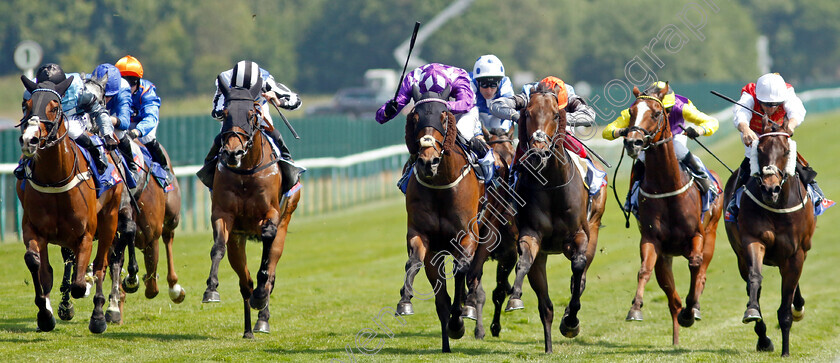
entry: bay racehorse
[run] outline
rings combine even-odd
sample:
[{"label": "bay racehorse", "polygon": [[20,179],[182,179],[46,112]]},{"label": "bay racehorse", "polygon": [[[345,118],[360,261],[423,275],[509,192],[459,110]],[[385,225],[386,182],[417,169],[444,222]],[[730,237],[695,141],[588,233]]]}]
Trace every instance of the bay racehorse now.
[{"label": "bay racehorse", "polygon": [[[762,279],[762,265],[778,266],[781,277],[781,302],[777,314],[782,333],[782,356],[789,356],[789,337],[792,323],[804,317],[804,300],[800,292],[799,281],[816,224],[813,201],[809,196],[806,187],[795,173],[796,155],[796,144],[787,133],[778,131],[787,129],[786,119],[781,127],[771,122],[764,125],[764,132],[753,145],[750,158],[751,176],[745,184],[740,200],[740,208],[736,221],[725,221],[725,227],[731,246],[738,258],[738,265],[741,276],[747,284],[748,305],[742,319],[743,323],[755,322],[754,330],[759,338],[756,347],[757,351],[773,351],[773,344],[766,334],[766,326],[762,316],[759,303]],[[727,204],[734,196],[734,184],[738,174],[737,170],[727,183],[724,196]]]},{"label": "bay racehorse", "polygon": [[[700,316],[699,299],[705,286],[707,268],[713,257],[717,225],[721,215],[722,203],[721,198],[716,198],[707,211],[702,213],[702,198],[699,186],[695,185],[692,176],[681,169],[674,148],[670,123],[661,100],[667,94],[669,87],[665,86],[658,94],[642,94],[635,86],[633,92],[637,99],[629,109],[630,121],[624,141],[624,148],[632,158],[636,158],[644,151],[645,172],[640,184],[638,207],[638,223],[641,236],[640,245],[641,267],[638,273],[638,283],[636,293],[626,321],[642,321],[643,292],[652,272],[655,271],[657,282],[665,293],[672,319],[672,344],[679,344],[679,326],[690,327]],[[687,259],[690,273],[690,285],[684,308],[677,292],[672,270],[672,256],[683,256]],[[719,175],[710,170],[716,181]]]},{"label": "bay racehorse", "polygon": [[[413,169],[413,178],[409,181],[406,192],[407,229],[408,269],[415,274],[422,265],[433,290],[437,315],[440,321],[443,352],[450,352],[449,338],[460,339],[465,331],[462,315],[462,305],[465,299],[469,267],[478,246],[476,239],[478,231],[477,217],[480,197],[483,193],[483,188],[469,162],[465,151],[455,143],[458,135],[455,117],[448,109],[445,102],[450,92],[449,86],[440,94],[429,92],[421,95],[416,85],[413,91],[415,106],[407,117],[406,132],[406,142],[410,153],[418,155]],[[450,299],[445,282],[454,276],[455,288],[454,301]],[[444,267],[447,257],[454,258],[452,273],[446,275]],[[407,294],[412,294],[412,285],[407,278],[403,291]]]},{"label": "bay racehorse", "polygon": [[93,300],[94,306],[88,329],[94,333],[102,333],[108,328],[103,310],[105,300],[102,289],[109,250],[117,230],[118,212],[123,190],[120,184],[103,192],[98,199],[90,166],[86,164],[78,145],[67,137],[67,121],[61,107],[61,98],[72,81],[73,76],[56,85],[48,81],[36,84],[22,75],[21,80],[32,96],[24,105],[24,116],[20,125],[22,129],[21,145],[24,159],[32,159],[26,179],[17,183],[17,194],[23,208],[21,227],[23,240],[26,247],[25,262],[32,276],[36,295],[35,302],[39,310],[37,317],[38,328],[42,331],[52,331],[56,325],[49,298],[53,282],[52,268],[49,263],[48,242],[66,249],[65,258],[73,258],[74,276],[68,279],[70,295],[77,299],[85,296],[86,286],[84,276],[92,254],[94,238],[99,239],[93,264],[96,288]]},{"label": "bay racehorse", "polygon": [[[110,322],[122,323],[125,294],[136,292],[139,286],[138,271],[134,247],[143,251],[146,273],[142,279],[145,285],[145,296],[150,299],[155,297],[159,292],[157,284],[158,275],[159,247],[158,241],[162,236],[167,260],[167,278],[169,297],[174,303],[181,303],[185,298],[185,291],[178,282],[173,252],[174,233],[180,221],[180,207],[181,201],[180,190],[177,178],[172,178],[171,190],[166,191],[152,174],[152,166],[144,161],[136,160],[137,170],[131,171],[136,179],[136,187],[130,190],[134,200],[130,203],[123,203],[120,209],[120,224],[126,223],[126,227],[120,229],[128,231],[120,234],[112,250],[110,261],[110,271],[112,279],[112,289],[109,298],[109,306],[106,312],[106,319]],[[128,247],[127,275],[120,284],[119,277],[124,265],[124,251]],[[132,146],[135,155],[141,155],[140,143],[135,140]],[[169,163],[169,155],[164,149],[164,154]]]},{"label": "bay racehorse", "polygon": [[[240,291],[244,304],[244,338],[253,338],[253,331],[269,333],[269,297],[275,284],[275,269],[283,251],[289,222],[300,198],[300,189],[290,196],[281,198],[282,173],[278,164],[279,159],[272,152],[272,146],[260,129],[260,114],[254,101],[259,95],[262,85],[260,80],[249,89],[231,88],[221,77],[217,77],[217,82],[227,104],[222,129],[222,148],[216,174],[213,179],[211,216],[214,242],[211,252],[211,268],[204,299],[208,300],[209,295],[218,302],[218,269],[220,260],[229,248],[228,260],[239,278]],[[262,247],[262,255],[255,286],[247,266],[246,253],[247,240],[260,240]],[[257,321],[252,331],[250,308],[260,310]]]},{"label": "bay racehorse", "polygon": [[480,242],[473,263],[473,280],[468,282],[469,291],[462,316],[477,321],[474,333],[477,339],[482,339],[485,335],[482,319],[482,313],[485,300],[485,296],[481,283],[484,264],[488,258],[496,259],[496,286],[493,291],[494,313],[490,331],[494,337],[498,337],[501,330],[500,317],[504,302],[511,289],[509,277],[515,266],[517,259],[516,242],[519,234],[516,226],[515,215],[517,206],[512,204],[522,202],[507,183],[515,155],[512,136],[516,130],[512,126],[508,132],[501,128],[483,129],[483,134],[495,153],[494,157],[502,163],[497,170],[499,183],[486,187],[485,198],[481,199],[483,206],[480,229]]},{"label": "bay racehorse", "polygon": [[544,330],[545,352],[552,353],[551,328],[554,314],[553,305],[549,297],[546,273],[546,262],[548,254],[564,254],[571,262],[571,299],[561,320],[560,332],[570,339],[579,333],[580,323],[577,315],[581,307],[581,297],[585,287],[585,274],[595,255],[598,233],[606,199],[605,186],[601,186],[600,192],[590,199],[583,175],[564,146],[566,136],[566,112],[560,105],[558,86],[540,83],[530,96],[530,101],[520,117],[520,143],[525,143],[526,152],[521,161],[521,178],[515,190],[525,203],[520,209],[516,219],[519,231],[516,276],[508,306],[521,306],[522,284],[527,273],[531,286],[538,297],[539,311]]}]

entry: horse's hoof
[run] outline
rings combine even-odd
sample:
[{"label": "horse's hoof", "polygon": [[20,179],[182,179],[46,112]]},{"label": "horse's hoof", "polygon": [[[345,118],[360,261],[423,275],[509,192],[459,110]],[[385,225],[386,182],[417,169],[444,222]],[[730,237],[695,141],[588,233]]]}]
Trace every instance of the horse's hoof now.
[{"label": "horse's hoof", "polygon": [[499,324],[493,323],[491,325],[491,333],[493,337],[499,337],[501,329],[501,327]]},{"label": "horse's hoof", "polygon": [[107,327],[106,319],[102,318],[101,319],[97,319],[91,318],[89,325],[89,330],[91,333],[98,334],[104,333],[106,331]]},{"label": "horse's hoof", "polygon": [[628,321],[643,321],[643,314],[641,310],[633,309],[631,309],[628,313],[625,320]]},{"label": "horse's hoof", "polygon": [[58,315],[61,320],[68,321],[73,319],[75,313],[73,303],[69,302],[60,302],[58,309]]},{"label": "horse's hoof", "polygon": [[792,315],[793,321],[797,322],[802,320],[804,317],[804,306],[799,310],[797,310],[795,306],[792,306]]},{"label": "horse's hoof", "polygon": [[757,351],[762,352],[772,352],[774,351],[774,347],[772,342],[770,338],[765,338],[763,339],[760,338],[757,344],[756,349]]},{"label": "horse's hoof", "polygon": [[448,328],[447,326],[447,331],[449,338],[455,339],[459,339],[463,337],[465,333],[465,327],[462,319],[459,318],[454,322],[458,325],[453,328],[452,323],[454,321],[450,321]]},{"label": "horse's hoof", "polygon": [[254,335],[253,332],[249,331],[246,331],[243,335],[243,339],[254,339]]},{"label": "horse's hoof", "polygon": [[397,304],[396,315],[414,315],[413,306],[411,302],[401,302]]},{"label": "horse's hoof", "polygon": [[105,319],[107,323],[115,323],[120,324],[122,320],[121,317],[121,313],[119,309],[117,308],[112,308],[110,307],[106,310],[105,315]]},{"label": "horse's hoof", "polygon": [[206,290],[203,296],[202,303],[215,303],[220,302],[220,295],[217,291],[213,290]]},{"label": "horse's hoof", "polygon": [[462,310],[461,317],[464,318],[470,319],[475,321],[478,319],[477,312],[476,308],[471,306],[465,306]]},{"label": "horse's hoof", "polygon": [[131,277],[133,276],[128,276],[122,280],[122,287],[125,292],[128,293],[134,293],[138,291],[140,283],[139,279],[137,276]]},{"label": "horse's hoof", "polygon": [[761,314],[760,313],[758,309],[750,308],[748,308],[745,312],[742,321],[742,323],[747,324],[753,322],[757,322],[762,320]]},{"label": "horse's hoof", "polygon": [[569,326],[566,322],[565,316],[561,321],[559,329],[562,335],[567,338],[574,338],[579,334],[580,330],[580,326],[579,322],[573,327]]},{"label": "horse's hoof", "polygon": [[694,320],[702,320],[701,312],[699,308],[693,308],[692,311],[694,316]]},{"label": "horse's hoof", "polygon": [[511,312],[511,311],[524,309],[524,304],[521,299],[512,298],[508,300],[508,303],[505,309],[506,312]]},{"label": "horse's hoof", "polygon": [[152,299],[156,297],[159,293],[159,291],[156,287],[154,288],[146,288],[144,294],[147,299]]},{"label": "horse's hoof", "polygon": [[256,295],[252,295],[249,300],[249,304],[253,310],[261,310],[268,306],[268,299],[266,298],[256,298]]},{"label": "horse's hoof", "polygon": [[259,320],[255,323],[253,330],[254,332],[259,333],[264,333],[266,334],[270,333],[270,329],[269,324],[267,321]]},{"label": "horse's hoof", "polygon": [[182,303],[185,299],[185,291],[181,286],[181,285],[176,283],[173,287],[169,289],[169,296],[171,300],[177,304],[178,304]]},{"label": "horse's hoof", "polygon": [[677,318],[679,325],[683,327],[690,327],[694,324],[695,320],[694,319],[694,315],[692,311],[686,308],[684,308],[678,313]]},{"label": "horse's hoof", "polygon": [[56,321],[52,313],[47,310],[39,311],[37,315],[37,325],[39,330],[44,332],[48,332],[53,330],[56,325]]}]

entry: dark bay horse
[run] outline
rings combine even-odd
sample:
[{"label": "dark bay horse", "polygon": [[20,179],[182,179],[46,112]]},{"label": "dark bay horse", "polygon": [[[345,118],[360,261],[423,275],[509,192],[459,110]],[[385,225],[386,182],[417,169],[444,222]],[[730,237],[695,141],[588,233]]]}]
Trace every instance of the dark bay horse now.
[{"label": "dark bay horse", "polygon": [[[761,314],[759,302],[762,278],[762,265],[778,266],[781,277],[781,302],[777,314],[782,333],[782,356],[789,356],[789,336],[793,321],[800,321],[804,316],[804,300],[800,294],[799,280],[816,225],[813,201],[808,195],[807,189],[795,173],[796,147],[789,134],[777,131],[776,124],[769,123],[764,125],[764,132],[759,138],[751,156],[752,177],[747,181],[740,199],[740,209],[736,222],[725,222],[725,227],[731,246],[738,258],[738,265],[741,276],[747,284],[748,305],[743,318],[743,323],[755,322],[754,330],[759,337],[756,349],[760,351],[773,351],[773,344],[766,334],[766,326]],[[724,193],[727,205],[733,197],[735,179],[739,173],[735,171],[728,181]],[[781,130],[787,130],[786,121]]]},{"label": "dark bay horse", "polygon": [[62,112],[60,100],[72,81],[71,77],[57,85],[47,82],[37,84],[22,76],[21,80],[32,96],[24,105],[24,115],[21,125],[22,131],[21,144],[24,159],[34,159],[30,165],[31,171],[25,181],[18,181],[16,191],[23,208],[22,227],[23,241],[27,248],[25,262],[31,273],[36,296],[35,302],[39,310],[37,317],[38,328],[42,331],[52,331],[56,324],[50,304],[49,296],[53,282],[52,268],[49,262],[48,243],[56,244],[66,251],[65,258],[73,256],[74,276],[69,279],[69,291],[75,299],[83,297],[86,290],[84,275],[91,258],[94,238],[99,239],[93,264],[96,288],[93,300],[94,306],[88,329],[94,333],[102,333],[108,328],[103,310],[105,299],[102,289],[109,250],[117,230],[118,212],[123,190],[121,184],[107,190],[98,198],[92,179],[92,173],[76,143],[67,138],[66,116]]},{"label": "dark bay horse", "polygon": [[[717,198],[706,213],[701,213],[701,193],[690,175],[681,169],[674,149],[672,133],[667,114],[661,101],[668,91],[667,85],[657,94],[642,94],[635,86],[633,92],[637,99],[630,109],[630,123],[623,145],[631,157],[636,158],[644,149],[646,170],[641,182],[638,212],[638,223],[641,236],[640,245],[641,267],[638,273],[638,284],[636,294],[626,320],[631,321],[642,321],[643,292],[653,270],[657,281],[667,297],[673,325],[672,344],[679,344],[679,326],[690,327],[700,316],[699,299],[705,286],[707,268],[713,256],[717,225],[721,215],[722,205],[721,198]],[[676,289],[672,269],[672,256],[684,256],[688,261],[691,282],[684,309]],[[714,178],[719,179],[715,171],[710,171]]]},{"label": "dark bay horse", "polygon": [[[276,265],[282,254],[289,222],[300,198],[299,190],[290,197],[281,199],[281,187],[282,177],[277,157],[273,155],[271,145],[260,129],[260,113],[255,107],[255,100],[261,90],[262,82],[253,85],[250,89],[231,88],[218,76],[218,84],[227,104],[222,130],[222,148],[212,190],[212,219],[214,242],[211,252],[212,263],[205,298],[213,294],[218,301],[217,280],[219,262],[229,247],[228,260],[239,278],[240,292],[244,302],[244,338],[253,338],[253,331],[269,333],[269,298],[274,286]],[[246,240],[260,240],[262,247],[262,256],[255,287],[247,266],[246,253]],[[250,308],[261,310],[252,331]]]},{"label": "dark bay horse", "polygon": [[[430,92],[422,95],[415,85],[414,93],[415,107],[407,117],[406,140],[409,151],[417,156],[413,178],[409,181],[406,194],[408,266],[423,266],[433,289],[436,309],[442,332],[442,352],[450,352],[449,338],[460,339],[465,331],[462,315],[462,305],[466,296],[466,282],[468,278],[470,264],[477,249],[478,226],[476,222],[480,198],[483,193],[483,187],[470,166],[465,151],[456,145],[457,132],[455,116],[448,110],[445,102],[450,92],[449,88],[438,94]],[[455,288],[454,301],[450,299],[445,282],[454,276]],[[446,256],[453,258],[454,273],[446,273],[444,267]],[[408,279],[403,291],[410,294],[413,289]],[[411,270],[416,274],[419,268]]]},{"label": "dark bay horse", "polygon": [[577,315],[581,305],[580,299],[585,287],[585,274],[595,255],[599,227],[606,200],[605,185],[594,199],[590,199],[582,174],[563,145],[566,137],[566,113],[559,105],[558,94],[560,90],[541,82],[531,94],[529,104],[520,117],[520,143],[525,143],[527,151],[522,160],[521,179],[516,187],[516,192],[525,201],[516,218],[519,230],[518,249],[519,257],[516,269],[516,277],[508,305],[521,306],[522,284],[526,274],[538,298],[539,310],[544,329],[545,352],[552,353],[551,330],[554,313],[553,305],[549,297],[546,273],[546,263],[548,254],[564,254],[571,262],[571,298],[560,324],[560,332],[569,339],[579,334],[580,326]]},{"label": "dark bay horse", "polygon": [[[172,178],[172,190],[165,192],[162,186],[153,178],[150,165],[138,161],[135,173],[137,186],[131,191],[136,203],[123,203],[120,210],[121,224],[126,222],[128,233],[120,233],[111,256],[110,267],[112,286],[106,318],[110,322],[122,323],[125,292],[136,293],[139,283],[137,276],[139,270],[136,260],[134,247],[143,250],[146,272],[142,279],[146,287],[145,296],[150,299],[155,297],[159,292],[157,284],[158,275],[159,247],[158,241],[162,236],[167,260],[167,279],[170,299],[176,303],[181,303],[185,298],[185,291],[178,281],[173,254],[174,232],[180,221],[180,208],[181,200],[179,184],[176,178]],[[119,279],[123,264],[123,250],[127,247],[129,257],[127,265],[128,276],[120,283]],[[138,156],[142,144],[135,140],[132,146]],[[164,149],[164,154],[169,162],[169,157]]]}]

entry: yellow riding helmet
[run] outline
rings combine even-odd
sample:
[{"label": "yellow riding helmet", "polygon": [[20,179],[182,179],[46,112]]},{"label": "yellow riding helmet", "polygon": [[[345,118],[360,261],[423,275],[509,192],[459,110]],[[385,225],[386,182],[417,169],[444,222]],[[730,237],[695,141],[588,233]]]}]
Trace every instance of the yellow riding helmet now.
[{"label": "yellow riding helmet", "polygon": [[131,76],[141,78],[143,77],[143,68],[140,62],[134,57],[130,55],[126,55],[126,56],[117,61],[115,65],[119,70],[122,76]]}]

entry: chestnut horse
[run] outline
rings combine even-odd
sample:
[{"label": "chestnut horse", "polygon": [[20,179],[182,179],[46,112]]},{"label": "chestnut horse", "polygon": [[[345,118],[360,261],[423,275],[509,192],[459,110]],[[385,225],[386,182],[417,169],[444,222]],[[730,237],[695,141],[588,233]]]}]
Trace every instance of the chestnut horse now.
[{"label": "chestnut horse", "polygon": [[[290,198],[280,198],[282,175],[270,143],[260,129],[260,114],[254,101],[259,95],[263,82],[255,83],[250,89],[230,88],[221,77],[217,77],[218,84],[227,104],[222,130],[222,148],[211,194],[212,202],[211,218],[213,229],[214,242],[211,252],[211,268],[204,297],[213,296],[218,302],[218,272],[219,262],[229,247],[228,259],[233,269],[238,274],[240,291],[244,304],[244,338],[253,338],[253,331],[269,333],[269,297],[274,287],[276,266],[282,254],[289,222],[300,198],[300,191],[295,192]],[[262,247],[262,256],[255,287],[247,266],[246,251],[246,240],[260,240]],[[252,331],[250,308],[261,310]]]},{"label": "chestnut horse", "polygon": [[[756,350],[761,351],[773,351],[773,344],[766,334],[766,326],[761,314],[759,302],[762,278],[762,264],[779,267],[781,278],[781,302],[777,314],[782,333],[782,356],[789,356],[789,336],[793,321],[800,321],[804,316],[804,300],[800,294],[799,280],[816,225],[813,201],[808,195],[807,189],[795,173],[796,149],[795,142],[789,139],[791,135],[784,132],[778,132],[775,123],[764,124],[764,132],[756,143],[751,156],[752,177],[745,184],[740,200],[740,209],[736,222],[724,222],[731,246],[738,257],[738,265],[741,276],[747,284],[748,303],[743,319],[743,323],[755,322],[754,330],[759,337]],[[736,171],[727,183],[724,196],[727,204],[733,198],[735,178],[740,174]],[[787,130],[786,119],[780,129]]]},{"label": "chestnut horse", "polygon": [[94,333],[103,333],[107,328],[103,307],[105,300],[102,289],[109,250],[117,231],[118,211],[122,195],[122,185],[118,185],[106,191],[99,197],[91,179],[92,173],[76,143],[67,138],[66,116],[62,112],[60,100],[74,78],[69,78],[57,85],[47,82],[36,84],[22,75],[21,80],[32,96],[24,105],[21,139],[23,158],[32,160],[26,181],[18,181],[16,190],[23,209],[21,231],[26,248],[25,261],[31,273],[36,296],[35,303],[38,308],[37,324],[40,331],[52,331],[56,324],[50,304],[49,296],[53,283],[53,273],[49,262],[48,243],[53,243],[72,252],[75,274],[71,279],[69,290],[74,299],[84,297],[86,286],[84,276],[91,257],[94,237],[98,239],[96,254],[93,263],[96,287],[93,310],[88,329]]},{"label": "chestnut horse", "polygon": [[585,288],[586,272],[595,255],[598,233],[606,201],[605,185],[592,200],[584,183],[584,178],[564,146],[566,134],[566,111],[559,107],[558,94],[560,90],[541,82],[530,96],[529,104],[520,117],[520,143],[525,143],[527,151],[521,162],[521,179],[516,187],[516,192],[525,202],[516,217],[519,230],[518,247],[519,257],[516,269],[516,277],[508,305],[514,307],[521,306],[522,284],[526,274],[533,289],[538,297],[539,311],[544,329],[545,352],[552,353],[551,328],[554,314],[553,305],[549,296],[546,274],[546,261],[549,254],[564,254],[571,262],[571,299],[561,320],[560,331],[565,337],[574,338],[580,331],[580,323],[577,315],[581,306],[580,298]]},{"label": "chestnut horse", "polygon": [[[469,267],[477,248],[478,226],[476,222],[480,198],[484,189],[468,162],[466,152],[455,144],[458,134],[455,117],[448,109],[445,102],[450,92],[449,88],[438,94],[431,92],[421,95],[416,85],[413,94],[416,106],[407,117],[406,130],[406,142],[410,153],[418,155],[413,171],[414,177],[409,181],[406,192],[408,268],[415,273],[422,265],[433,288],[436,309],[442,332],[442,352],[450,352],[449,337],[460,339],[465,331],[462,315],[462,305],[466,297],[466,281],[470,278]],[[452,278],[453,274],[444,274],[444,263],[447,255],[454,258],[455,297],[451,300],[446,288],[446,280]],[[407,280],[403,292],[411,295],[411,282]]]},{"label": "chestnut horse", "polygon": [[[717,225],[722,211],[722,199],[717,197],[706,213],[701,212],[701,193],[690,175],[681,169],[674,148],[670,123],[661,100],[668,93],[667,85],[657,94],[642,94],[635,86],[633,92],[637,99],[629,109],[630,122],[624,142],[624,146],[629,155],[635,159],[644,150],[646,170],[640,185],[638,212],[638,223],[641,236],[640,245],[641,267],[638,273],[638,285],[631,309],[626,317],[627,321],[642,321],[643,293],[652,271],[655,270],[657,281],[667,296],[672,322],[672,344],[679,344],[679,326],[690,327],[700,316],[699,299],[705,286],[707,268],[713,256]],[[684,256],[689,261],[690,285],[684,309],[676,289],[672,269],[672,256]],[[715,171],[710,171],[714,178],[719,179]]]},{"label": "chestnut horse", "polygon": [[[125,294],[136,292],[139,286],[138,271],[134,247],[143,251],[146,270],[143,280],[146,286],[145,295],[148,299],[154,298],[159,292],[157,284],[158,275],[157,270],[159,258],[159,238],[163,237],[167,261],[167,277],[169,297],[174,303],[181,303],[185,298],[185,291],[178,282],[173,254],[174,232],[180,221],[180,207],[181,201],[180,190],[177,178],[172,179],[172,190],[166,193],[162,187],[153,177],[150,164],[137,163],[138,167],[134,174],[136,178],[136,187],[130,191],[136,203],[124,203],[120,210],[120,224],[125,223],[127,232],[120,234],[111,255],[110,267],[112,286],[106,318],[110,322],[122,323]],[[129,257],[127,265],[128,276],[120,283],[119,279],[124,263],[122,256],[127,246]],[[135,154],[139,153],[141,143],[135,140],[133,147]],[[169,162],[168,153],[164,150],[165,156]],[[121,285],[123,290],[118,289]]]}]

